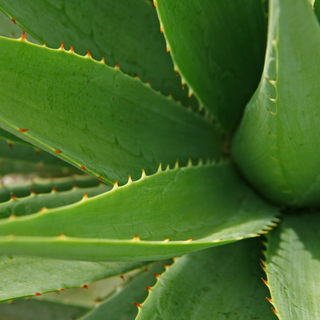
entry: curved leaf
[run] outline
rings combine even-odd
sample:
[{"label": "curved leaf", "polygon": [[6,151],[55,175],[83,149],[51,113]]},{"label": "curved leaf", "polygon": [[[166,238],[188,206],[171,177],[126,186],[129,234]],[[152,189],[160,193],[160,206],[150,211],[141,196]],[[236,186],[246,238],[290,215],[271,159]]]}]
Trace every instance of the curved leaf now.
[{"label": "curved leaf", "polygon": [[89,49],[93,57],[99,61],[103,56],[108,66],[114,66],[118,61],[123,71],[132,76],[138,75],[145,83],[149,78],[152,87],[167,95],[171,93],[178,100],[182,100],[185,105],[196,104],[195,99],[189,99],[187,90],[183,91],[180,78],[176,74],[170,56],[166,51],[165,40],[160,32],[160,28],[156,13],[150,1],[146,0],[133,1],[129,0],[114,1],[110,0],[89,0],[58,2],[35,0],[13,0],[9,1],[1,0],[0,7],[12,17],[26,30],[35,36],[38,40],[52,48],[59,48],[62,40],[67,50],[71,44],[77,53],[85,55]]},{"label": "curved leaf", "polygon": [[158,260],[245,238],[258,236],[272,222],[279,210],[258,197],[241,179],[229,161],[218,163],[209,163],[205,165],[191,166],[163,171],[151,176],[143,175],[140,180],[133,183],[130,179],[124,187],[115,186],[111,191],[99,196],[91,198],[69,206],[53,209],[43,210],[38,213],[26,216],[0,219],[0,252],[46,256],[73,259],[82,259],[116,261]]},{"label": "curved leaf", "polygon": [[100,182],[96,179],[88,175],[80,176],[75,175],[70,177],[56,178],[34,178],[27,180],[10,182],[10,181],[0,185],[0,202],[9,201],[12,196],[12,194],[16,197],[25,197],[30,195],[33,193],[49,193],[53,191],[64,191],[69,190],[76,187],[81,187],[85,188],[97,186]]},{"label": "curved leaf", "polygon": [[194,93],[202,106],[207,109],[226,131],[232,130],[239,120],[245,105],[258,85],[263,66],[266,38],[266,22],[261,1],[254,0],[228,1],[196,0],[154,0],[167,42],[167,47],[170,51],[176,67],[190,88],[190,93]]},{"label": "curved leaf", "polygon": [[0,102],[8,107],[0,109],[0,126],[39,147],[106,181],[118,180],[121,184],[127,180],[129,174],[134,179],[140,177],[142,167],[149,173],[154,173],[160,162],[173,165],[177,159],[183,164],[187,164],[188,158],[195,159],[221,156],[222,150],[222,142],[219,135],[211,124],[199,115],[152,90],[149,85],[121,73],[117,68],[113,69],[100,62],[95,61],[88,56],[84,57],[62,50],[55,50],[30,44],[25,41],[0,38],[0,73]]},{"label": "curved leaf", "polygon": [[265,267],[266,265],[267,283],[271,293],[271,300],[279,319],[301,320],[311,320],[320,318],[320,257],[319,252],[320,236],[319,229],[320,217],[319,213],[311,214],[304,213],[299,215],[284,216],[281,223],[277,229],[270,233],[268,240]]},{"label": "curved leaf", "polygon": [[233,155],[243,174],[265,197],[274,202],[285,205],[304,206],[319,206],[320,176],[319,158],[320,142],[320,110],[319,106],[320,94],[318,87],[320,68],[319,58],[320,54],[320,28],[319,23],[308,1],[272,0],[270,10],[270,26],[267,52],[264,71],[259,87],[247,107],[240,126],[233,139],[232,150]]},{"label": "curved leaf", "polygon": [[79,319],[84,320],[94,320],[119,319],[134,320],[138,312],[137,307],[132,303],[141,303],[144,301],[148,294],[146,287],[150,287],[154,285],[156,281],[154,274],[161,274],[165,268],[159,263],[154,263],[149,269],[147,273],[143,271],[127,283],[121,288],[115,291],[108,297],[105,300],[98,303],[96,307]]},{"label": "curved leaf", "polygon": [[84,197],[91,197],[109,191],[112,187],[102,184],[96,187],[82,188],[74,187],[68,191],[58,192],[54,190],[48,194],[37,194],[33,192],[28,196],[22,198],[18,198],[14,196],[9,200],[0,204],[0,218],[8,217],[13,214],[19,216],[31,214],[37,212],[43,208],[54,208],[68,205],[74,203],[78,202]]},{"label": "curved leaf", "polygon": [[263,273],[259,265],[259,258],[261,247],[256,239],[241,241],[234,244],[209,249],[190,254],[176,260],[172,266],[167,267],[165,272],[159,277],[155,286],[150,289],[148,299],[140,306],[137,320],[176,319],[208,319],[249,320],[254,319],[275,320],[276,318],[270,309],[269,305],[265,298],[267,291],[260,278]]}]

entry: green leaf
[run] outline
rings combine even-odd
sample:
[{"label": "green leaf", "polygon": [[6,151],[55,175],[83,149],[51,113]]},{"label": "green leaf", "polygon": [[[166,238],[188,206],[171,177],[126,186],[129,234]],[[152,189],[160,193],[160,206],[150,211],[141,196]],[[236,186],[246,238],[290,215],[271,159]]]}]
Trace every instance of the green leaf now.
[{"label": "green leaf", "polygon": [[67,51],[50,49],[30,44],[25,41],[0,38],[0,71],[2,75],[0,81],[0,102],[8,107],[0,109],[0,126],[39,147],[54,154],[80,168],[106,181],[118,180],[121,184],[126,182],[130,174],[134,180],[140,176],[142,167],[149,174],[155,172],[160,163],[173,165],[177,159],[183,164],[187,163],[189,157],[194,160],[199,158],[218,157],[222,152],[222,142],[213,125],[199,115],[183,107],[172,100],[161,95],[139,80],[128,76],[115,69],[109,67],[88,57],[82,57]]},{"label": "green leaf", "polygon": [[[21,27],[15,23],[6,15],[1,11],[0,12],[0,35],[2,36],[16,38],[16,37],[20,37],[23,31]],[[27,34],[28,40],[34,43],[39,43],[38,41],[34,39],[31,35]]]},{"label": "green leaf", "polygon": [[161,274],[165,268],[160,263],[156,263],[149,267],[147,274],[145,271],[140,272],[134,279],[130,280],[121,288],[116,290],[108,297],[105,300],[98,303],[96,307],[79,319],[84,320],[102,320],[109,319],[134,320],[138,312],[137,307],[132,303],[142,303],[146,298],[148,294],[146,287],[150,287],[154,285],[156,281],[154,274]]},{"label": "green leaf", "polygon": [[76,168],[56,157],[44,151],[41,151],[33,146],[15,142],[6,138],[0,137],[0,175],[16,173],[36,173],[42,176],[61,176],[79,173],[82,173]]},{"label": "green leaf", "polygon": [[74,203],[78,202],[84,197],[91,197],[108,191],[112,188],[104,184],[100,184],[99,186],[95,187],[83,188],[79,188],[75,187],[71,190],[62,192],[58,192],[54,190],[48,194],[37,194],[33,192],[29,196],[20,198],[14,197],[7,201],[0,204],[0,218],[4,218],[8,217],[12,214],[19,216],[31,214],[37,212],[43,208],[54,208],[68,205]]},{"label": "green leaf", "polygon": [[137,320],[176,319],[216,319],[241,320],[262,319],[267,320],[276,319],[265,297],[268,292],[261,280],[262,271],[259,265],[259,258],[261,246],[256,239],[250,239],[233,244],[205,250],[190,254],[178,259],[159,277],[155,286],[151,288],[147,300],[141,305]]},{"label": "green leaf", "polygon": [[31,301],[24,300],[20,300],[10,304],[6,303],[0,304],[0,316],[1,320],[65,320],[69,320],[79,316],[84,313],[87,309],[86,308],[57,304],[48,302],[29,300]]},{"label": "green leaf", "polygon": [[282,221],[278,228],[271,232],[268,238],[266,257],[266,262],[267,284],[270,290],[271,294],[272,303],[278,315],[279,319],[302,320],[312,320],[320,318],[320,257],[319,253],[320,235],[319,229],[320,217],[319,213],[304,213],[298,215],[284,216]]},{"label": "green leaf", "polygon": [[118,61],[122,70],[132,76],[138,75],[145,82],[149,79],[153,88],[160,91],[166,95],[172,93],[175,99],[182,100],[186,106],[197,103],[194,98],[189,100],[187,90],[182,91],[181,78],[176,75],[170,56],[166,51],[166,45],[162,35],[156,13],[151,2],[147,0],[132,1],[128,0],[115,1],[109,0],[84,0],[76,2],[70,1],[65,2],[59,1],[51,2],[38,0],[14,0],[10,1],[0,0],[0,7],[12,17],[26,30],[35,36],[41,43],[45,42],[50,48],[59,48],[62,40],[66,49],[73,45],[76,52],[84,56],[89,49],[93,58],[99,60],[104,57],[107,64],[113,67]]},{"label": "green leaf", "polygon": [[270,10],[270,26],[268,44],[264,70],[259,87],[246,108],[245,114],[233,140],[232,153],[244,176],[268,199],[279,204],[298,206],[319,206],[320,177],[320,169],[318,160],[320,147],[320,110],[319,106],[320,94],[318,87],[320,68],[319,58],[320,54],[320,28],[319,23],[308,1],[272,0]]},{"label": "green leaf", "polygon": [[66,207],[45,210],[32,215],[0,219],[0,252],[16,254],[25,254],[65,258],[115,261],[158,260],[249,237],[255,237],[278,215],[278,209],[267,203],[257,195],[241,180],[230,161],[216,163],[209,163],[205,165],[191,166],[163,171],[151,176],[143,176],[136,183],[129,180],[127,185],[119,188],[116,184],[111,191]]},{"label": "green leaf", "polygon": [[10,181],[10,178],[6,179],[6,183],[0,185],[0,202],[10,201],[12,194],[17,197],[25,197],[31,195],[31,193],[49,193],[55,191],[64,191],[69,190],[75,187],[80,187],[85,188],[97,186],[100,182],[98,180],[88,175],[80,176],[75,175],[70,177],[56,178],[34,178],[27,180],[24,179],[23,181],[17,180]]},{"label": "green leaf", "polygon": [[194,93],[202,106],[207,109],[226,131],[231,131],[239,120],[245,105],[258,85],[263,66],[266,38],[266,22],[261,1],[252,0],[230,1],[195,0],[155,0],[160,21],[163,26],[163,31],[176,68],[181,74],[183,79],[190,88],[190,94]]},{"label": "green leaf", "polygon": [[28,296],[33,296],[47,292],[56,291],[63,289],[88,285],[92,282],[124,273],[143,266],[147,263],[109,262],[72,261],[16,256],[0,256],[0,267],[2,278],[0,292],[0,301],[13,299]]}]

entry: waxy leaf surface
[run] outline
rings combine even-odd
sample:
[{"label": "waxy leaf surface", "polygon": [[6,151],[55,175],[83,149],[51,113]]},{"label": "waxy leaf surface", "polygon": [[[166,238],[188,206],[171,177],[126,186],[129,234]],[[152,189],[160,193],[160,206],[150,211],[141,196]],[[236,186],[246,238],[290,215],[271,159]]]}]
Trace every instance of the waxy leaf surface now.
[{"label": "waxy leaf surface", "polygon": [[244,116],[233,140],[232,153],[244,176],[268,199],[279,204],[298,206],[319,206],[320,178],[319,155],[320,145],[320,110],[319,106],[320,96],[319,86],[320,64],[319,60],[320,52],[320,28],[319,23],[309,1],[271,0],[270,7],[269,37],[264,70],[259,87],[246,108]]}]

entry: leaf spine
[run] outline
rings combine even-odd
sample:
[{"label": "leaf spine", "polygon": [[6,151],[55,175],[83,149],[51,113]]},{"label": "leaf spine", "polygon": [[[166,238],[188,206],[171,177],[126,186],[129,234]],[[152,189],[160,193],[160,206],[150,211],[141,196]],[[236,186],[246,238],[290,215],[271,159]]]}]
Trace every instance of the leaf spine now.
[{"label": "leaf spine", "polygon": [[86,191],[83,196],[82,201],[84,201],[88,199],[88,195],[87,191]]},{"label": "leaf spine", "polygon": [[132,240],[133,242],[137,242],[141,240],[140,239],[138,235],[134,235],[133,239]]},{"label": "leaf spine", "polygon": [[185,243],[189,243],[193,241],[193,238],[191,238],[189,239],[183,242]]},{"label": "leaf spine", "polygon": [[87,53],[85,57],[90,58],[92,58],[90,50],[87,50]]},{"label": "leaf spine", "polygon": [[23,30],[23,32],[20,38],[21,41],[26,41],[25,30]]},{"label": "leaf spine", "polygon": [[124,275],[120,275],[120,277],[124,282],[125,280]]},{"label": "leaf spine", "polygon": [[119,64],[119,62],[117,60],[115,67],[115,69],[120,69]]},{"label": "leaf spine", "polygon": [[217,239],[211,241],[214,243],[221,242],[222,241],[222,237],[221,239]]},{"label": "leaf spine", "polygon": [[187,167],[192,167],[192,161],[190,157],[188,160]]},{"label": "leaf spine", "polygon": [[74,49],[73,45],[70,45],[70,50],[69,51],[70,53],[74,53]]},{"label": "leaf spine", "polygon": [[269,287],[269,285],[268,281],[262,278],[261,278],[265,285]]},{"label": "leaf spine", "polygon": [[131,176],[132,175],[129,175],[127,184],[125,185],[127,186],[133,184],[133,182]]},{"label": "leaf spine", "polygon": [[139,303],[133,302],[132,304],[139,308],[141,308],[141,304]]},{"label": "leaf spine", "polygon": [[59,49],[62,50],[64,50],[64,42],[62,40],[61,44],[62,43]]},{"label": "leaf spine", "polygon": [[163,243],[165,243],[169,242],[170,239],[169,238],[165,238],[167,239],[163,240]]},{"label": "leaf spine", "polygon": [[15,25],[16,23],[16,22],[14,18],[11,18],[11,20]]},{"label": "leaf spine", "polygon": [[156,9],[157,6],[157,4],[156,0],[153,0],[153,4]]},{"label": "leaf spine", "polygon": [[119,188],[118,183],[118,181],[116,180],[111,191],[113,191]]},{"label": "leaf spine", "polygon": [[20,128],[19,131],[23,133],[28,131],[30,129],[24,129]]}]

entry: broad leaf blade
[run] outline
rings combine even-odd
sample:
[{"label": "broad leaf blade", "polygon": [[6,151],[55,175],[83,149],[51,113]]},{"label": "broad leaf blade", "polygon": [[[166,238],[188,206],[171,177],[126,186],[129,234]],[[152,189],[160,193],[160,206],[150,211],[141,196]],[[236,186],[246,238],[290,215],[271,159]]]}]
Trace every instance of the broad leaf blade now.
[{"label": "broad leaf blade", "polygon": [[72,45],[77,53],[85,55],[89,49],[93,57],[99,61],[103,56],[108,66],[115,66],[118,60],[122,71],[133,76],[138,75],[145,82],[149,79],[152,87],[166,95],[172,93],[175,99],[182,100],[186,106],[196,103],[195,99],[189,99],[187,90],[182,91],[181,80],[176,74],[170,56],[166,51],[166,46],[163,36],[160,32],[160,28],[156,13],[151,2],[147,0],[132,1],[128,0],[115,1],[109,0],[87,0],[50,3],[46,1],[36,0],[14,0],[8,1],[0,0],[0,7],[11,16],[26,30],[32,34],[43,43],[45,42],[50,48],[59,48],[63,40],[66,50]]},{"label": "broad leaf blade", "polygon": [[271,293],[272,302],[280,320],[281,319],[300,320],[300,319],[311,320],[320,318],[320,309],[319,305],[320,297],[320,262],[319,247],[320,239],[319,228],[320,218],[319,213],[311,214],[305,213],[302,215],[284,216],[279,228],[275,229],[268,237],[266,257],[266,269],[268,285]]},{"label": "broad leaf blade", "polygon": [[1,320],[65,320],[69,320],[79,316],[86,312],[87,310],[86,308],[64,305],[41,301],[28,300],[20,300],[15,302],[12,304],[8,304],[6,303],[0,304],[0,316]]},{"label": "broad leaf blade", "polygon": [[148,269],[147,274],[144,270],[139,274],[122,288],[114,291],[108,298],[98,304],[96,308],[94,308],[81,318],[81,320],[94,320],[119,319],[134,320],[138,312],[137,307],[132,303],[142,303],[146,298],[148,294],[146,287],[150,287],[154,285],[156,281],[154,274],[161,274],[165,268],[159,263],[155,263]]},{"label": "broad leaf blade", "polygon": [[251,0],[232,1],[192,0],[156,0],[155,2],[166,40],[176,67],[191,90],[197,97],[201,105],[205,107],[225,130],[230,131],[239,120],[245,105],[250,98],[257,86],[262,72],[266,38],[266,24],[261,1]]},{"label": "broad leaf blade", "polygon": [[0,256],[0,268],[2,276],[0,294],[0,301],[8,300],[28,296],[33,296],[47,292],[56,291],[63,289],[88,285],[92,282],[124,273],[137,268],[141,268],[146,263],[110,262],[101,262],[73,261],[13,256]]},{"label": "broad leaf blade", "polygon": [[0,219],[1,246],[0,252],[7,252],[66,258],[118,261],[123,260],[158,260],[249,237],[255,237],[278,215],[278,209],[269,204],[257,196],[241,179],[230,162],[216,163],[209,163],[205,165],[191,166],[163,171],[151,176],[144,176],[136,182],[129,181],[127,185],[113,188],[110,192],[69,206],[53,209],[22,217]]},{"label": "broad leaf blade", "polygon": [[259,259],[261,247],[258,240],[252,239],[228,245],[196,252],[177,259],[158,279],[157,284],[151,288],[147,299],[141,306],[137,320],[164,319],[223,319],[236,320],[241,319],[245,320],[258,319],[270,320],[276,318],[265,298],[267,291],[260,278],[263,273],[259,265]]},{"label": "broad leaf blade", "polygon": [[187,163],[189,157],[193,159],[221,156],[222,150],[222,142],[213,125],[200,116],[179,105],[172,100],[161,95],[139,80],[125,75],[118,70],[109,67],[88,57],[82,57],[63,50],[54,50],[30,44],[24,41],[0,38],[0,69],[1,73],[0,84],[0,102],[7,107],[0,109],[0,126],[41,148],[106,181],[118,180],[122,184],[127,181],[129,174],[134,179],[140,177],[142,167],[150,174],[155,172],[160,162],[173,165],[177,159],[183,164]]},{"label": "broad leaf blade", "polygon": [[319,57],[320,53],[320,27],[309,1],[272,0],[270,9],[269,38],[265,66],[259,87],[247,107],[240,126],[235,135],[232,146],[232,153],[244,176],[265,196],[272,201],[281,204],[299,206],[319,206],[320,174],[318,158],[320,147],[320,111],[319,104],[320,96],[318,88],[320,69]]}]

